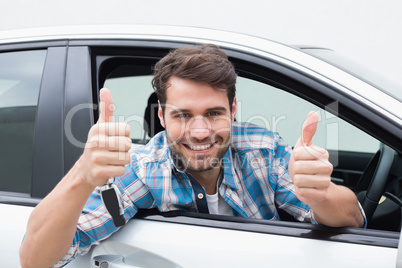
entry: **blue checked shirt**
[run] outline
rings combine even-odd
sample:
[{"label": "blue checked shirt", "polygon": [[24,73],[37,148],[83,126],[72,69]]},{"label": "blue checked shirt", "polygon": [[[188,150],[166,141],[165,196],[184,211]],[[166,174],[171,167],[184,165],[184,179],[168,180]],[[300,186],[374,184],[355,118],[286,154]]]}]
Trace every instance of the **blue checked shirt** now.
[{"label": "blue checked shirt", "polygon": [[[288,173],[288,164],[292,149],[275,133],[251,124],[234,123],[232,130],[232,145],[223,158],[223,178],[218,190],[223,199],[232,207],[235,216],[272,220],[280,220],[276,206],[283,209],[300,221],[316,223],[312,212],[308,206],[297,199],[292,181]],[[175,172],[164,130],[156,135],[147,145],[139,147],[133,147],[131,163],[126,166],[126,173],[115,181],[121,193],[124,207],[124,215],[126,222],[137,213],[138,209],[158,208],[161,212],[177,210],[197,211],[196,194],[186,173]],[[79,220],[74,240],[68,253],[55,267],[62,266],[78,255],[86,253],[92,245],[96,245],[119,229],[114,226],[112,219],[103,205],[98,187],[89,198]]]}]

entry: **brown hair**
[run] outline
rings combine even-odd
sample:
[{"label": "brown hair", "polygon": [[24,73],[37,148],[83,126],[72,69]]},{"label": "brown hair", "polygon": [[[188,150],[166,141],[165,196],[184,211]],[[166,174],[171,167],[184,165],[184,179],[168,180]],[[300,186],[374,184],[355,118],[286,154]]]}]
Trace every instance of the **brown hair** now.
[{"label": "brown hair", "polygon": [[207,84],[216,89],[223,89],[227,91],[230,110],[235,96],[235,85],[237,76],[233,66],[226,55],[218,46],[210,44],[205,44],[201,46],[193,46],[180,48],[172,51],[160,60],[154,67],[154,77],[152,81],[152,85],[156,93],[161,104],[166,104],[166,95],[167,83],[170,77],[175,76],[185,79]]}]

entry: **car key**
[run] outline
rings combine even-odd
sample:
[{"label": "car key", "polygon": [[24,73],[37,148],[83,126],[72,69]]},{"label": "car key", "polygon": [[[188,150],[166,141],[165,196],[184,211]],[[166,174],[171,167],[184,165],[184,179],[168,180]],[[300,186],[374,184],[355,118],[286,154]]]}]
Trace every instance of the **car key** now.
[{"label": "car key", "polygon": [[113,182],[114,182],[114,177],[112,182],[110,182],[110,181],[104,185],[100,188],[101,197],[102,201],[110,215],[111,215],[115,226],[117,227],[121,226],[125,224],[124,213],[120,196],[120,193],[117,187]]}]

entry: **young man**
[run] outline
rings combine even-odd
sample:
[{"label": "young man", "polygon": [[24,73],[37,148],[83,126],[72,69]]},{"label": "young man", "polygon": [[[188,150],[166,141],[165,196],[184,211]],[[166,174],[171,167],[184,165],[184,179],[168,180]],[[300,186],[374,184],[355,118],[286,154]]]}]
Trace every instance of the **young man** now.
[{"label": "young man", "polygon": [[119,228],[115,226],[100,197],[100,189],[112,176],[121,196],[125,222],[133,217],[140,208],[157,208],[161,211],[180,210],[279,220],[276,205],[301,221],[319,223],[331,226],[364,226],[364,217],[355,195],[348,189],[331,183],[332,166],[328,161],[328,152],[312,144],[318,120],[317,113],[310,113],[303,126],[301,135],[291,155],[291,150],[277,134],[250,124],[233,123],[237,108],[235,93],[236,74],[226,55],[216,46],[206,45],[199,47],[181,48],[170,53],[156,65],[153,84],[159,99],[159,118],[166,131],[158,133],[145,147],[129,152],[131,142],[127,125],[111,122],[113,104],[110,93],[106,88],[100,91],[100,120],[90,130],[86,147],[83,154],[72,168],[49,195],[37,206],[30,217],[26,234],[20,252],[22,267],[62,266],[77,255],[87,252],[91,246],[106,238]]}]

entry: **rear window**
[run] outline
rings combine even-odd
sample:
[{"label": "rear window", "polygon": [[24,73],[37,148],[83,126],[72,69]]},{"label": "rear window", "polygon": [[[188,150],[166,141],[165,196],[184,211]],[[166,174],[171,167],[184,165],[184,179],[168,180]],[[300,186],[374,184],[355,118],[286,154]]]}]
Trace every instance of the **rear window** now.
[{"label": "rear window", "polygon": [[46,55],[46,50],[37,50],[35,51],[27,51],[0,53],[0,149],[0,191],[26,193],[30,193],[31,189],[33,148],[35,120],[39,93]]}]

